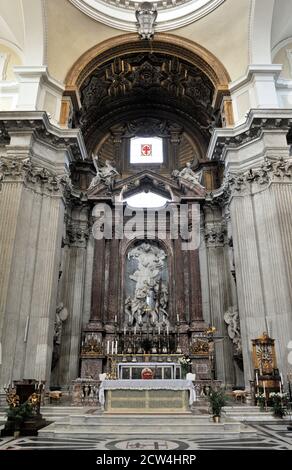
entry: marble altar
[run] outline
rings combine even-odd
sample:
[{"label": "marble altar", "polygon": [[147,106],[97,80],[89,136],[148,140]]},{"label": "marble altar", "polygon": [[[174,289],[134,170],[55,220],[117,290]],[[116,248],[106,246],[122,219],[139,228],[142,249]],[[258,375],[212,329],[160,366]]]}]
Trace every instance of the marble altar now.
[{"label": "marble altar", "polygon": [[117,413],[126,411],[144,413],[159,412],[186,412],[196,399],[196,395],[195,388],[192,381],[188,380],[173,380],[154,379],[150,380],[106,380],[102,382],[99,391],[99,401],[106,412],[115,412]]}]

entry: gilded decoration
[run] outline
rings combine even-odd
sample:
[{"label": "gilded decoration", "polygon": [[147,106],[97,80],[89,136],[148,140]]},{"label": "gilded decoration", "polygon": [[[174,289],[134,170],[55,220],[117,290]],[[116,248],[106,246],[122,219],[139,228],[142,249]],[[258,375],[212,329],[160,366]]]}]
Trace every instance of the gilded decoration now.
[{"label": "gilded decoration", "polygon": [[198,338],[191,344],[190,349],[190,354],[195,355],[199,355],[208,356],[209,354],[209,340],[206,338]]},{"label": "gilded decoration", "polygon": [[94,70],[105,62],[120,56],[125,53],[154,52],[169,53],[173,56],[187,60],[189,63],[203,71],[211,81],[218,91],[228,94],[228,84],[231,80],[227,71],[221,62],[210,52],[200,45],[190,40],[174,35],[166,33],[156,33],[154,42],[153,40],[150,45],[148,41],[141,41],[137,39],[137,34],[124,34],[104,41],[94,46],[83,54],[75,63],[68,73],[65,81],[67,91],[75,91],[92,72]]},{"label": "gilded decoration", "polygon": [[105,125],[114,124],[116,117],[121,113],[129,121],[129,115],[140,110],[146,115],[156,109],[163,110],[170,115],[174,107],[181,116],[181,120],[186,118],[182,116],[189,116],[195,124],[206,141],[211,137],[209,132],[211,124],[216,122],[212,105],[214,92],[212,83],[201,70],[181,59],[169,55],[151,52],[142,52],[134,55],[127,54],[102,64],[91,73],[82,84],[80,91],[82,106],[80,121],[86,140],[97,130],[101,131]]},{"label": "gilded decoration", "polygon": [[275,341],[271,338],[269,336],[265,331],[259,338],[252,340],[254,369],[259,371],[261,375],[268,375],[273,373],[274,369],[277,369],[275,350]]}]

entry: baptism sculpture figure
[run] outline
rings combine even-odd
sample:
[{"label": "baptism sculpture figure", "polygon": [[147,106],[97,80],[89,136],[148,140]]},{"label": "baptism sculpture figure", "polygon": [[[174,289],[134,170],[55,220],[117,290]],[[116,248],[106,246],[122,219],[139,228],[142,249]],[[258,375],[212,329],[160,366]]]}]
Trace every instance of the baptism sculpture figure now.
[{"label": "baptism sculpture figure", "polygon": [[191,162],[187,162],[185,168],[184,167],[181,171],[177,170],[174,170],[172,174],[173,174],[174,177],[179,179],[182,183],[185,181],[191,185],[193,187],[198,186],[202,188],[204,188],[203,187],[200,182],[201,174],[196,174],[192,169],[192,167]]},{"label": "baptism sculpture figure", "polygon": [[99,166],[98,161],[98,156],[93,156],[93,162],[96,172],[96,176],[93,178],[89,187],[89,190],[101,183],[104,183],[106,186],[111,187],[113,182],[114,178],[119,175],[118,171],[112,166],[109,160],[106,160],[104,166]]},{"label": "baptism sculpture figure", "polygon": [[168,291],[167,287],[162,281],[162,272],[165,266],[166,255],[165,252],[156,246],[145,242],[131,250],[128,254],[128,260],[134,259],[139,264],[132,274],[129,274],[129,279],[136,282],[134,296],[125,298],[125,306],[126,320],[129,326],[136,324],[142,327],[146,312],[152,326],[156,325],[161,322],[168,323],[167,305],[168,303]]}]

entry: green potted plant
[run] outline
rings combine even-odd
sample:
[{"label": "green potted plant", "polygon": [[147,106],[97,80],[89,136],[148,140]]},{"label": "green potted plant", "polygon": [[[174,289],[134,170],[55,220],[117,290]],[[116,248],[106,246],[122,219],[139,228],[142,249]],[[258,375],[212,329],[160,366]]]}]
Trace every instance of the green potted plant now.
[{"label": "green potted plant", "polygon": [[14,432],[14,437],[18,437],[20,433],[22,425],[26,419],[31,418],[32,414],[33,416],[33,411],[31,405],[26,402],[25,403],[20,405],[14,406],[10,406],[6,413],[7,413],[7,429],[9,429]]},{"label": "green potted plant", "polygon": [[287,400],[287,394],[285,393],[277,393],[273,392],[269,394],[269,397],[272,401],[272,408],[274,417],[281,418],[281,419],[287,414],[286,405],[285,407]]},{"label": "green potted plant", "polygon": [[220,420],[222,409],[227,403],[227,398],[225,394],[224,390],[220,389],[218,390],[211,389],[208,398],[211,410],[213,417],[213,421],[218,423]]}]

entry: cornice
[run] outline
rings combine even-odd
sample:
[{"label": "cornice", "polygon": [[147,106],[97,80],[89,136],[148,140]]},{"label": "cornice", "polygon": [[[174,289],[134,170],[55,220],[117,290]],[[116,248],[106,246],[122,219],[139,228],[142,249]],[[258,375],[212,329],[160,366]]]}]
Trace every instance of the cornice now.
[{"label": "cornice", "polygon": [[[158,12],[158,16],[156,22],[156,31],[168,31],[182,27],[192,23],[207,15],[221,5],[226,0],[179,0],[170,2],[160,0],[153,2]],[[139,3],[131,0],[126,2],[115,0],[110,1],[100,0],[69,0],[73,5],[85,14],[99,22],[122,31],[127,31],[132,32],[137,31],[135,12]]]},{"label": "cornice", "polygon": [[73,161],[79,160],[83,160],[87,158],[87,152],[81,131],[78,129],[62,129],[53,125],[49,120],[46,112],[42,111],[8,111],[6,112],[0,112],[0,126],[1,124],[0,142],[7,144],[7,136],[27,131],[34,133],[37,139],[54,148],[67,148],[71,150]]},{"label": "cornice", "polygon": [[292,109],[251,109],[248,114],[246,122],[237,127],[231,128],[215,129],[212,135],[207,154],[208,160],[225,161],[226,152],[230,149],[239,148],[248,143],[260,137],[263,131],[274,130],[279,130],[279,132],[287,132],[292,126]]}]

